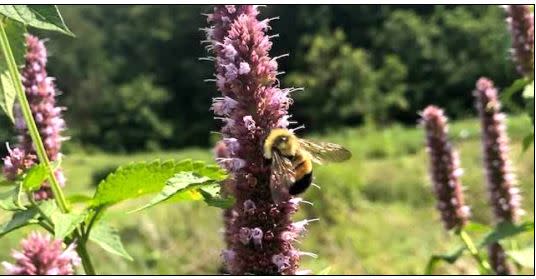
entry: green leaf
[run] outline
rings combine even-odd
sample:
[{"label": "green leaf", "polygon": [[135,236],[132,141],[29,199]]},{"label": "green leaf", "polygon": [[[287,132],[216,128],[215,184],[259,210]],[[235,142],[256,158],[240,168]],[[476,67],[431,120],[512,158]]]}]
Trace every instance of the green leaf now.
[{"label": "green leaf", "polygon": [[503,239],[515,236],[521,233],[527,232],[534,231],[534,222],[526,222],[522,224],[518,225],[507,222],[502,222],[495,227],[497,228],[484,237],[484,238],[479,244],[480,248],[487,246],[491,244],[499,241]]},{"label": "green leaf", "polygon": [[22,186],[25,191],[33,191],[38,190],[46,179],[48,173],[46,167],[42,164],[38,164],[33,166],[28,170],[28,171],[24,177],[22,182]]},{"label": "green leaf", "polygon": [[202,185],[214,184],[215,181],[209,177],[201,176],[196,173],[190,172],[182,172],[177,174],[173,177],[166,181],[165,186],[160,193],[155,196],[149,203],[131,212],[136,212],[153,206],[169,199],[173,197],[177,200],[198,200],[202,198],[201,194],[197,191]]},{"label": "green leaf", "polygon": [[522,151],[523,153],[529,148],[532,143],[533,145],[534,139],[534,132],[531,132],[529,135],[525,136],[522,142]]},{"label": "green leaf", "polygon": [[63,213],[58,210],[51,214],[51,219],[54,224],[54,234],[56,239],[63,239],[72,233],[80,223],[84,221],[86,215],[82,213]]},{"label": "green leaf", "polygon": [[502,91],[500,95],[500,99],[503,103],[516,107],[513,103],[512,100],[512,96],[517,92],[521,90],[527,85],[528,85],[530,81],[526,78],[522,78],[515,80],[511,85],[503,90]]},{"label": "green leaf", "polygon": [[427,264],[425,269],[425,273],[426,275],[430,275],[437,264],[442,261],[446,262],[450,264],[454,263],[463,253],[466,248],[463,246],[454,250],[449,253],[444,254],[432,255]]},{"label": "green leaf", "polygon": [[41,201],[38,205],[40,210],[47,218],[52,219],[52,216],[54,212],[59,212],[59,208],[57,207],[57,203],[52,199],[48,199],[50,200]]},{"label": "green leaf", "polygon": [[225,172],[215,165],[207,165],[202,162],[193,162],[192,160],[174,161],[172,160],[163,162],[159,161],[155,161],[150,163],[145,162],[135,163],[119,168],[115,171],[107,176],[107,178],[100,182],[91,203],[91,207],[109,206],[125,200],[139,197],[146,194],[157,193],[161,191],[165,185],[167,180],[171,178],[177,173],[185,171],[195,171],[201,175],[210,177],[215,180],[226,178]]},{"label": "green leaf", "polygon": [[20,208],[25,209],[25,208],[22,204],[22,197],[24,193],[22,187],[21,183],[18,184],[15,189],[16,191],[16,195],[13,196],[13,200],[14,204]]},{"label": "green leaf", "polygon": [[30,224],[38,222],[35,218],[38,212],[36,208],[32,207],[27,210],[15,212],[12,217],[7,223],[0,227],[0,237],[1,237],[10,232]]},{"label": "green leaf", "polygon": [[534,98],[534,81],[533,79],[530,83],[525,86],[523,91],[522,96],[525,98]]},{"label": "green leaf", "polygon": [[519,250],[507,251],[506,253],[510,258],[521,266],[534,269],[534,246],[532,246]]},{"label": "green leaf", "polygon": [[[226,209],[232,207],[236,201],[236,199],[235,198],[231,196],[227,197],[223,197],[220,195],[211,193],[201,188],[201,189],[198,190],[201,194],[203,197],[205,202],[210,206]],[[219,184],[215,184],[217,185],[215,186],[219,188]]]},{"label": "green leaf", "polygon": [[100,221],[93,225],[93,226],[89,236],[89,239],[97,244],[106,251],[113,254],[117,255],[129,260],[133,261],[133,259],[124,248],[119,235],[115,229],[109,226],[101,221]]},{"label": "green leaf", "polygon": [[87,214],[87,212],[79,213],[72,212],[68,213],[62,213],[58,207],[56,201],[52,199],[49,200],[41,201],[38,205],[41,213],[47,218],[51,220],[54,226],[54,235],[56,239],[63,239],[74,231],[78,225],[84,221]]},{"label": "green leaf", "polygon": [[92,197],[84,194],[75,194],[71,195],[66,198],[69,203],[86,203],[92,200]]},{"label": "green leaf", "polygon": [[[4,53],[0,57],[0,106],[9,118],[14,122],[13,106],[16,98],[16,90],[9,72],[8,64]],[[16,64],[20,65],[24,64],[24,57],[26,50],[24,34],[26,30],[23,24],[17,22],[12,20],[6,20],[4,23],[0,22],[0,24],[4,24],[4,26],[11,50],[12,50]]]},{"label": "green leaf", "polygon": [[487,225],[479,223],[473,222],[469,222],[463,227],[465,231],[470,232],[474,232],[479,233],[488,232],[492,230],[493,228]]},{"label": "green leaf", "polygon": [[56,5],[0,5],[0,14],[29,26],[41,29],[61,32],[70,36],[75,36],[67,27]]},{"label": "green leaf", "polygon": [[15,211],[22,210],[26,209],[24,207],[20,207],[15,201],[17,200],[18,196],[18,187],[15,187],[5,192],[1,193],[0,194],[0,208],[7,211]]}]

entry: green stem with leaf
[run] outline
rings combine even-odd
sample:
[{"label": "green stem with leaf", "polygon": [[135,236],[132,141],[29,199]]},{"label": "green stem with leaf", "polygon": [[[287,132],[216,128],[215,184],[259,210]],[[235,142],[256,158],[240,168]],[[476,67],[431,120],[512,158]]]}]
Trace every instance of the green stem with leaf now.
[{"label": "green stem with leaf", "polygon": [[[0,24],[0,46],[5,60],[8,67],[9,74],[17,95],[17,99],[20,104],[23,117],[35,148],[36,153],[40,163],[44,165],[47,172],[48,179],[56,202],[61,212],[66,213],[70,211],[63,192],[56,178],[53,167],[49,159],[31,110],[30,106],[23,88],[19,73],[4,25],[6,18],[2,17]],[[95,272],[88,253],[85,246],[85,242],[78,243],[77,250],[81,259],[86,274],[94,276]],[[75,238],[82,239],[88,239],[78,228],[75,232]],[[49,224],[42,222],[42,226],[49,231],[53,231]],[[33,201],[32,197],[29,198],[33,205],[39,208]],[[44,218],[48,219],[43,213]],[[50,222],[50,219],[45,221]]]},{"label": "green stem with leaf", "polygon": [[462,229],[460,229],[457,233],[460,237],[462,241],[465,245],[468,250],[477,263],[478,263],[481,274],[491,274],[491,268],[489,264],[486,260],[481,257],[476,246],[468,234]]},{"label": "green stem with leaf", "polygon": [[44,165],[48,173],[48,177],[54,197],[61,211],[65,213],[70,212],[63,192],[55,176],[53,168],[48,157],[42,140],[33,116],[31,110],[30,106],[23,88],[18,68],[13,55],[4,25],[5,19],[4,17],[0,25],[0,44],[3,55],[7,63],[11,80],[15,88],[18,100],[20,104],[22,113],[37,154],[40,163]]}]

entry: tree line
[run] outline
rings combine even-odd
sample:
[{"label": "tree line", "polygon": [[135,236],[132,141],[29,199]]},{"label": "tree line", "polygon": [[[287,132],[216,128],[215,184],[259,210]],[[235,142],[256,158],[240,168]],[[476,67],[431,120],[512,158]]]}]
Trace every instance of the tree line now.
[{"label": "tree line", "polygon": [[[452,118],[474,116],[472,91],[479,76],[489,76],[500,88],[509,85],[517,76],[509,56],[510,39],[506,28],[504,11],[498,6],[474,5],[275,5],[261,8],[261,16],[267,18],[280,17],[270,22],[274,43],[271,53],[273,57],[289,53],[289,57],[278,59],[280,70],[286,72],[279,76],[282,87],[305,87],[304,91],[294,93],[295,104],[291,110],[293,119],[306,126],[306,132],[321,132],[346,126],[370,125],[378,127],[394,122],[414,125],[419,117],[417,113],[430,103],[446,108]],[[47,33],[49,55],[48,72],[57,78],[57,87],[62,93],[58,101],[68,108],[65,114],[72,143],[116,152],[191,146],[210,146],[212,139],[209,132],[218,130],[219,123],[208,110],[213,96],[218,96],[214,84],[203,81],[213,78],[213,63],[198,60],[208,55],[199,41],[206,39],[200,28],[208,26],[203,14],[210,10],[210,5],[124,5],[118,6],[76,5],[60,7],[65,21],[76,35],[76,39]],[[11,128],[1,128],[0,138],[7,140],[12,136]],[[1,127],[10,127],[5,119],[1,119]]]}]

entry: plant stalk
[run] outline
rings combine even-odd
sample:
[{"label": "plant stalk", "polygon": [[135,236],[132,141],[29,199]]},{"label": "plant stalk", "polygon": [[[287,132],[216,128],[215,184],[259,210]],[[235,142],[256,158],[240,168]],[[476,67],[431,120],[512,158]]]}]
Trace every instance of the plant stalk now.
[{"label": "plant stalk", "polygon": [[7,64],[12,83],[13,83],[25,122],[28,128],[28,131],[31,137],[40,163],[44,165],[48,173],[48,179],[55,199],[60,209],[63,213],[68,213],[69,209],[63,192],[55,176],[53,168],[48,157],[42,140],[33,116],[31,110],[30,106],[23,88],[18,69],[12,52],[4,25],[4,22],[0,22],[0,43],[3,54]]},{"label": "plant stalk", "polygon": [[487,261],[481,257],[476,246],[468,234],[462,229],[458,230],[458,234],[469,251],[478,264],[481,271],[482,272],[480,273],[485,272],[484,274],[490,274],[491,272],[491,267]]},{"label": "plant stalk", "polygon": [[78,253],[82,261],[82,264],[86,275],[96,275],[96,273],[86,248],[85,241],[81,241],[80,245],[77,248]]}]

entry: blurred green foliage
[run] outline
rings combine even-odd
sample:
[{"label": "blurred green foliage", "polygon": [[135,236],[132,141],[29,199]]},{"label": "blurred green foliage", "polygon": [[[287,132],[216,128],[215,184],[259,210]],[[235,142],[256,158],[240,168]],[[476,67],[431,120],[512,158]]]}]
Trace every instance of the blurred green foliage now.
[{"label": "blurred green foliage", "polygon": [[[472,91],[477,78],[484,75],[492,78],[500,89],[508,85],[517,77],[507,51],[510,45],[502,8],[494,5],[275,5],[260,8],[262,18],[280,17],[272,23],[272,34],[279,33],[271,52],[273,57],[290,52],[290,57],[279,59],[280,70],[288,73],[281,76],[283,86],[304,86],[306,91],[295,93],[296,101],[290,112],[312,132],[366,122],[381,125],[392,122],[413,125],[418,117],[417,112],[430,103],[444,107],[452,119],[474,115]],[[73,145],[87,146],[91,145],[111,151],[124,151],[191,146],[209,146],[210,131],[220,130],[209,109],[211,98],[218,95],[214,84],[202,81],[213,76],[213,63],[197,60],[207,55],[200,42],[205,36],[198,28],[207,26],[206,18],[200,14],[210,12],[211,7],[200,5],[125,5],[119,6],[65,5],[60,7],[65,21],[77,37],[73,38],[50,33],[36,33],[50,39],[47,44],[50,55],[48,72],[57,79],[57,85],[62,92],[59,102],[69,108],[65,113]],[[0,139],[9,138],[9,134],[1,128]],[[127,98],[140,105],[122,104]],[[2,118],[2,127],[10,127]]]},{"label": "blurred green foliage", "polygon": [[378,69],[374,69],[370,61],[370,56],[365,50],[353,47],[346,41],[346,37],[342,29],[337,29],[331,34],[322,34],[312,37],[304,37],[304,45],[311,45],[305,56],[305,71],[296,71],[289,74],[286,80],[292,85],[305,88],[305,92],[296,94],[295,101],[299,104],[295,109],[297,118],[302,119],[314,130],[339,123],[351,123],[363,117],[367,124],[385,124],[389,118],[389,109],[408,107],[403,95],[406,89],[405,81],[407,73],[407,69],[397,56],[389,54],[384,57],[384,64]]}]

